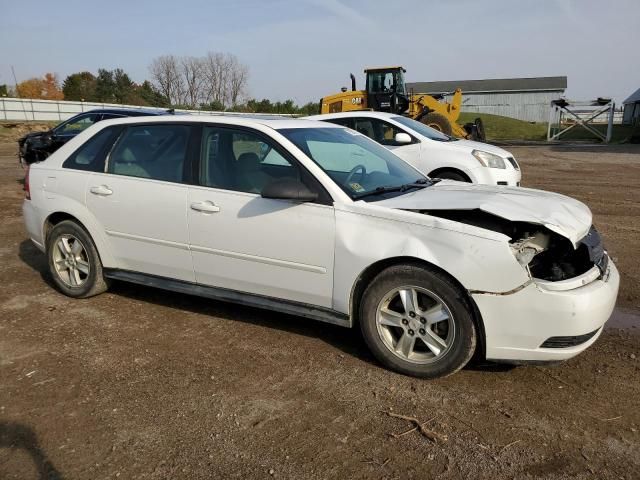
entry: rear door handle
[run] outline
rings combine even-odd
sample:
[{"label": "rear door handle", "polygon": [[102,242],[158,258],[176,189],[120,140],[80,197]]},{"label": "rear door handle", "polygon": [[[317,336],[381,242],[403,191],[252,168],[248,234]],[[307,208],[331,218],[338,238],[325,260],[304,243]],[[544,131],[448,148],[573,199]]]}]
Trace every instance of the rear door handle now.
[{"label": "rear door handle", "polygon": [[195,202],[190,205],[191,209],[202,212],[209,213],[216,213],[220,211],[220,207],[219,207],[209,200],[204,202]]},{"label": "rear door handle", "polygon": [[108,186],[104,185],[99,185],[101,186],[95,186],[90,188],[90,192],[96,195],[104,196],[108,196],[113,194],[113,192]]}]

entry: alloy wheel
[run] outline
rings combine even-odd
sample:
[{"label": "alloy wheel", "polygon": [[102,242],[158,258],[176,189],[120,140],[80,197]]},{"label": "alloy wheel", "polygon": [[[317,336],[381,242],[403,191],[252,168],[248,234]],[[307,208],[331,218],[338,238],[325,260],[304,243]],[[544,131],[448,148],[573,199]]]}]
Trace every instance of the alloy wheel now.
[{"label": "alloy wheel", "polygon": [[424,288],[413,286],[403,286],[389,291],[378,305],[376,316],[376,324],[378,333],[384,344],[393,354],[403,360],[418,364],[428,364],[440,359],[450,350],[456,334],[453,316],[444,301],[434,293]]},{"label": "alloy wheel", "polygon": [[78,238],[69,234],[64,234],[57,238],[54,249],[52,253],[53,257],[53,262],[56,273],[65,285],[73,288],[82,286],[87,280],[91,270],[89,259],[86,248]]}]

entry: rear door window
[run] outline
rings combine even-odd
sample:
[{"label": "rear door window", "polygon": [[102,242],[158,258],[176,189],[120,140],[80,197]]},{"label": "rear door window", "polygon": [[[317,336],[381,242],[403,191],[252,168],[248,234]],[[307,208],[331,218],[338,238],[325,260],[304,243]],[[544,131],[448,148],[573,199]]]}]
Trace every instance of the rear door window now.
[{"label": "rear door window", "polygon": [[174,182],[183,182],[191,127],[187,125],[171,124],[156,124],[154,125],[137,125],[126,128],[120,139],[110,154],[108,162],[108,173],[120,175]]}]

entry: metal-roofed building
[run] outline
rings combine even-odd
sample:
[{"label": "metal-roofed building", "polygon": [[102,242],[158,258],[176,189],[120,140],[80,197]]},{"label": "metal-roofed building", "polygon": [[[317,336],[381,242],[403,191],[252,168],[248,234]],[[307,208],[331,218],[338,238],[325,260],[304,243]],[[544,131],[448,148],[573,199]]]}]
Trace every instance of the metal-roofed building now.
[{"label": "metal-roofed building", "polygon": [[544,122],[548,121],[549,116],[550,102],[562,96],[567,88],[567,76],[562,76],[549,77],[518,78],[473,80],[424,82],[407,83],[407,88],[415,93],[424,93],[432,95],[444,95],[446,99],[450,101],[450,94],[457,88],[461,88],[463,95],[462,112],[469,112],[494,114],[527,121]]},{"label": "metal-roofed building", "polygon": [[624,108],[623,113],[623,124],[631,125],[634,124],[640,124],[640,88],[630,96],[624,100],[623,104]]}]

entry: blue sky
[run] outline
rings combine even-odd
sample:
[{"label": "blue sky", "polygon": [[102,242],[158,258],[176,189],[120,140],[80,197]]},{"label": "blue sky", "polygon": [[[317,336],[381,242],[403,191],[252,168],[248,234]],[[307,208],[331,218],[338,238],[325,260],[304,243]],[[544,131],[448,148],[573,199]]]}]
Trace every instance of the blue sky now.
[{"label": "blue sky", "polygon": [[249,95],[279,100],[290,98],[302,103],[315,99],[349,84],[348,74],[353,71],[362,87],[364,66],[403,64],[407,70],[407,81],[420,81],[568,75],[569,98],[586,99],[610,95],[620,102],[640,86],[640,0],[448,0],[207,0],[108,0],[67,0],[58,4],[36,0],[0,0],[0,83],[13,83],[10,66],[14,66],[19,81],[53,70],[62,78],[76,71],[121,67],[139,82],[149,77],[148,66],[152,58],[164,54],[203,56],[208,51],[231,52],[250,68]]}]

